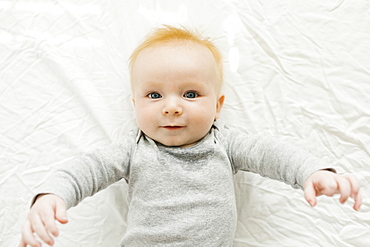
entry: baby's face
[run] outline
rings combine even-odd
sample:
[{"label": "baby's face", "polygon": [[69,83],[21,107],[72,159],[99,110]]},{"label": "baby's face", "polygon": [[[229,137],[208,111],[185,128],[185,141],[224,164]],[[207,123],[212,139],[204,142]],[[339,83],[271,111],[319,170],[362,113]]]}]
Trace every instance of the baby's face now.
[{"label": "baby's face", "polygon": [[214,120],[218,118],[223,104],[224,96],[219,93],[218,86],[219,78],[216,64],[211,53],[207,48],[200,45],[191,43],[182,45],[166,44],[144,49],[138,56],[133,66],[131,77],[133,90],[133,99],[136,111],[136,116],[139,127],[145,134],[154,140],[168,146],[173,146],[184,147],[191,146],[207,134],[213,124]]}]

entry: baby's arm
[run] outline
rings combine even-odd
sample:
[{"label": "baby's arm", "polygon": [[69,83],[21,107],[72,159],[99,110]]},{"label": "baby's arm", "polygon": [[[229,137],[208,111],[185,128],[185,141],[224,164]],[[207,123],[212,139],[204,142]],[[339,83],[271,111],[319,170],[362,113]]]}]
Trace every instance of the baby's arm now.
[{"label": "baby's arm", "polygon": [[132,150],[136,144],[137,131],[132,131],[127,137],[122,139],[120,143],[113,144],[103,149],[96,150],[77,157],[54,171],[49,175],[43,183],[34,190],[38,196],[30,211],[22,231],[22,239],[19,247],[32,246],[42,246],[35,238],[34,233],[40,237],[42,241],[50,245],[54,243],[52,236],[58,236],[58,230],[55,224],[55,219],[63,224],[67,223],[66,210],[71,207],[75,206],[86,197],[91,196],[115,182],[123,178],[127,179],[129,172],[129,164]]},{"label": "baby's arm", "polygon": [[317,202],[315,197],[322,195],[332,196],[335,194],[341,194],[340,201],[342,204],[350,197],[355,199],[354,209],[359,210],[362,202],[362,198],[359,192],[360,188],[360,183],[354,176],[350,175],[341,176],[335,173],[325,170],[329,167],[325,162],[306,152],[294,146],[282,143],[274,139],[264,136],[244,135],[239,132],[226,129],[219,128],[224,132],[217,137],[227,143],[226,148],[235,172],[242,170],[254,172],[264,176],[286,182],[296,188],[303,188],[305,192],[305,198],[311,206],[315,206]]},{"label": "baby's arm", "polygon": [[34,233],[36,233],[40,238],[42,240],[49,245],[53,245],[54,241],[51,234],[56,237],[59,233],[55,223],[55,219],[56,220],[63,224],[67,223],[68,221],[66,214],[66,205],[64,201],[58,196],[51,194],[44,194],[38,196],[29,213],[26,221],[23,226],[22,233],[22,238],[19,247],[25,247],[29,245],[33,247],[40,247],[41,243],[35,239]]},{"label": "baby's arm", "polygon": [[332,172],[323,170],[319,170],[321,171],[314,172],[306,181],[304,185],[304,190],[305,198],[312,207],[316,205],[317,202],[316,197],[321,195],[332,196],[335,194],[341,194],[340,202],[343,203],[350,197],[354,198],[355,202],[353,208],[358,211],[362,203],[362,198],[359,192],[360,188],[360,184],[356,177],[352,175],[346,175],[342,176]]}]

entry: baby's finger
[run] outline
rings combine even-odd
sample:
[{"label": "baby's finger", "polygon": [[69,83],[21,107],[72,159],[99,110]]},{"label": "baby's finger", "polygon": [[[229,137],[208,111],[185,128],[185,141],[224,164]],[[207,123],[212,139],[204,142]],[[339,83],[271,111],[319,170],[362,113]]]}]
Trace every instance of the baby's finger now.
[{"label": "baby's finger", "polygon": [[358,211],[360,208],[362,204],[362,197],[360,193],[359,193],[355,196],[357,197],[354,197],[355,202],[354,207],[353,205],[354,210]]},{"label": "baby's finger", "polygon": [[340,195],[341,193],[340,202],[343,203],[347,200],[351,193],[352,188],[350,183],[346,178],[339,176],[337,176],[337,182]]},{"label": "baby's finger", "polygon": [[56,210],[55,217],[60,223],[64,224],[68,222],[67,214],[66,205],[63,200],[58,200],[56,204]]},{"label": "baby's finger", "polygon": [[50,236],[42,221],[39,217],[35,217],[30,221],[32,222],[31,227],[31,232],[35,232],[40,238],[42,240],[46,243],[50,245],[54,245],[54,241]]},{"label": "baby's finger", "polygon": [[316,197],[316,191],[312,182],[307,182],[305,185],[304,190],[304,194],[306,201],[311,205],[309,206],[313,207],[315,206],[317,202]]},{"label": "baby's finger", "polygon": [[27,247],[27,246],[23,241],[22,239],[20,243],[18,246],[19,247]]},{"label": "baby's finger", "polygon": [[45,210],[42,215],[42,220],[43,224],[50,233],[55,236],[58,236],[59,233],[57,227],[56,227],[54,211],[52,210]]},{"label": "baby's finger", "polygon": [[357,212],[359,210],[362,204],[362,197],[359,191],[360,191],[361,186],[359,180],[354,176],[350,174],[345,175],[343,176],[348,180],[351,185],[351,192],[350,196],[355,199],[355,203],[353,207]]},{"label": "baby's finger", "polygon": [[41,247],[41,243],[37,241],[36,240],[33,234],[33,231],[30,222],[27,220],[23,227],[22,232],[22,237],[21,241],[19,245],[19,247],[26,247],[27,245],[27,244],[32,246],[33,247]]},{"label": "baby's finger", "polygon": [[360,183],[356,177],[350,174],[344,175],[344,177],[350,182],[352,190],[351,193],[351,197],[355,198],[357,194],[358,194],[361,187]]}]

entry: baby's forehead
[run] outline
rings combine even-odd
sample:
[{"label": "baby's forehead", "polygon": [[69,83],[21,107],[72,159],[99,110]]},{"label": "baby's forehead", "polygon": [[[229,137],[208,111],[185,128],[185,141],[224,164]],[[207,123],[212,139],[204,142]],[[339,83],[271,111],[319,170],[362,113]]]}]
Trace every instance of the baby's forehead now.
[{"label": "baby's forehead", "polygon": [[[192,41],[184,41],[178,40],[180,41],[171,41],[155,44],[152,45],[145,48],[141,51],[141,53],[153,51],[162,50],[174,53],[174,55],[176,55],[176,51],[181,52],[179,51],[183,51],[184,47],[185,49],[194,50],[205,51],[212,55],[211,51],[205,46],[196,42]],[[139,55],[140,57],[140,52]]]},{"label": "baby's forehead", "polygon": [[[181,40],[179,41],[174,41],[155,44],[142,49],[132,64],[131,77],[131,84],[133,87],[136,83],[138,78],[143,78],[144,74],[148,75],[146,72],[154,70],[159,73],[159,71],[171,71],[173,63],[182,65],[177,71],[193,73],[193,71],[199,71],[200,68],[210,68],[202,71],[202,75],[207,71],[212,71],[206,75],[214,74],[218,78],[220,73],[217,62],[213,54],[208,47],[193,41],[185,41]],[[215,79],[215,85],[218,89],[222,83],[219,79]]]}]

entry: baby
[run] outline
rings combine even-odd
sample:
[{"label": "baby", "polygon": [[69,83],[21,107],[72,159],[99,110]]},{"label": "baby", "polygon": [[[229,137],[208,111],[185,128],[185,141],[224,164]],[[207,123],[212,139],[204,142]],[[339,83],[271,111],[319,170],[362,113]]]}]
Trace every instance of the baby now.
[{"label": "baby", "polygon": [[35,238],[34,233],[47,244],[54,245],[53,236],[58,236],[55,220],[67,224],[66,210],[102,189],[121,179],[125,179],[129,185],[128,200],[127,229],[121,241],[121,246],[232,246],[237,219],[233,180],[233,175],[240,170],[249,171],[285,182],[296,188],[303,188],[306,199],[311,206],[316,205],[316,196],[341,194],[340,202],[344,203],[350,197],[355,198],[354,209],[358,210],[361,205],[360,185],[357,179],[352,175],[341,176],[320,160],[305,152],[289,145],[279,143],[268,137],[252,136],[230,129],[215,120],[219,118],[225,97],[221,92],[222,80],[222,61],[220,53],[211,42],[184,28],[167,26],[158,29],[144,40],[132,54],[130,63],[133,98],[139,128],[130,132],[123,140],[108,147],[81,156],[56,171],[37,189],[36,198],[23,228],[20,246],[42,246]]}]

